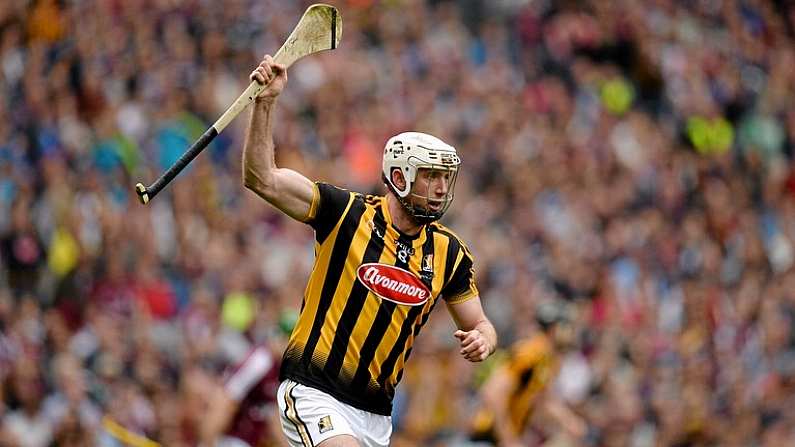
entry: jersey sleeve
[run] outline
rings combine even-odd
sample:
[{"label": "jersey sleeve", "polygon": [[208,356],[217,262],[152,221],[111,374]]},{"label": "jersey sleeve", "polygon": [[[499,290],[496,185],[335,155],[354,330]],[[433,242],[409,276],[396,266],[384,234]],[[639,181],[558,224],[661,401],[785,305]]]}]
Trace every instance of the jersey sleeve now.
[{"label": "jersey sleeve", "polygon": [[449,281],[443,288],[441,293],[444,299],[450,304],[456,304],[461,303],[477,296],[479,293],[475,283],[474,275],[473,259],[468,250],[465,249],[460,251],[459,255],[460,259],[455,264],[455,269]]},{"label": "jersey sleeve", "polygon": [[232,399],[238,402],[242,401],[252,388],[265,378],[274,367],[274,360],[270,352],[264,348],[258,347],[249,354],[246,358],[232,373],[226,380],[224,386],[227,392]]},{"label": "jersey sleeve", "polygon": [[351,202],[352,193],[332,185],[318,182],[314,184],[314,191],[313,198],[309,213],[305,221],[316,231],[316,238],[319,243],[322,243],[338,222]]}]

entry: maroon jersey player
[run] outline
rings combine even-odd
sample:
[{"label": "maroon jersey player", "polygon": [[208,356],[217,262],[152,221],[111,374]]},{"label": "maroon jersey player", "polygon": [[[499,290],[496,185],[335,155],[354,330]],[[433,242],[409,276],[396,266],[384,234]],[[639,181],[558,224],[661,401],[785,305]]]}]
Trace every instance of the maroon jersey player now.
[{"label": "maroon jersey player", "polygon": [[275,399],[278,386],[278,360],[268,347],[260,345],[253,348],[241,362],[224,375],[222,383],[215,385],[208,394],[207,415],[201,426],[201,436],[204,446],[221,447],[253,447],[272,444],[275,415]]}]

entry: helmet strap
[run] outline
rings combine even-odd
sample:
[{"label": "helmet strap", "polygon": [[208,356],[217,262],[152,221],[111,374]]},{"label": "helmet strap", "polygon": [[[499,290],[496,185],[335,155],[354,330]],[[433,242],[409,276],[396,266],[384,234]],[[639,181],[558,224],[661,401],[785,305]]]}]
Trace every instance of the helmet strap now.
[{"label": "helmet strap", "polygon": [[389,191],[393,194],[407,214],[411,218],[418,224],[421,225],[427,224],[435,221],[442,217],[440,213],[428,213],[428,211],[414,206],[409,199],[411,193],[405,197],[401,197],[397,192],[391,182],[387,181],[386,177],[382,173],[382,179]]},{"label": "helmet strap", "polygon": [[426,210],[419,207],[417,207],[405,198],[402,198],[398,196],[398,198],[401,204],[411,217],[419,224],[427,224],[435,221],[441,218],[441,213],[430,213]]}]

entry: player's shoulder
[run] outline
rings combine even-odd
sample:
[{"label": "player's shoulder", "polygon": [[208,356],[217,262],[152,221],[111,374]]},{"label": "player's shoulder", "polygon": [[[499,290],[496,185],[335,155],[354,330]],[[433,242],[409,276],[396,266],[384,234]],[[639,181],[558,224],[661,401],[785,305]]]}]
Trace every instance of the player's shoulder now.
[{"label": "player's shoulder", "polygon": [[451,239],[453,239],[460,243],[464,242],[458,234],[448,227],[438,222],[433,222],[429,224],[433,232],[441,234]]},{"label": "player's shoulder", "polygon": [[381,195],[365,194],[358,193],[358,199],[362,200],[366,205],[375,206],[380,206],[384,205],[385,197]]},{"label": "player's shoulder", "polygon": [[330,183],[323,181],[316,181],[315,183],[318,189],[322,192],[326,192],[334,194],[343,194],[347,195],[352,194],[357,194],[356,192],[340,186]]},{"label": "player's shoulder", "polygon": [[515,356],[519,358],[534,359],[540,359],[548,357],[552,354],[552,348],[551,343],[547,337],[539,334],[535,336],[517,341],[514,345],[513,350]]},{"label": "player's shoulder", "polygon": [[366,196],[362,193],[329,183],[319,181],[315,183],[320,199],[321,206],[328,205],[332,205],[336,208],[344,208],[352,202],[364,202]]},{"label": "player's shoulder", "polygon": [[316,184],[320,191],[338,195],[351,196],[356,200],[360,200],[368,203],[383,197],[369,194],[366,194],[333,184],[322,181],[317,181]]},{"label": "player's shoulder", "polygon": [[471,256],[471,253],[468,246],[464,241],[458,234],[448,227],[438,222],[433,222],[429,224],[433,232],[440,234],[448,238],[451,243],[459,245],[463,249],[465,253]]}]

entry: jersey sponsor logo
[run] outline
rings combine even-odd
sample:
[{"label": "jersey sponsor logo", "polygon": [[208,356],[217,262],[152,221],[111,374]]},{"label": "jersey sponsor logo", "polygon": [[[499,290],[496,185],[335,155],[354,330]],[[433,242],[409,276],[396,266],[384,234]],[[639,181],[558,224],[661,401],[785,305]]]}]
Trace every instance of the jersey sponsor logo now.
[{"label": "jersey sponsor logo", "polygon": [[372,292],[383,299],[400,304],[415,306],[423,304],[429,299],[431,294],[427,287],[414,275],[408,271],[394,266],[377,263],[367,263],[361,265],[357,270],[357,279]]}]

